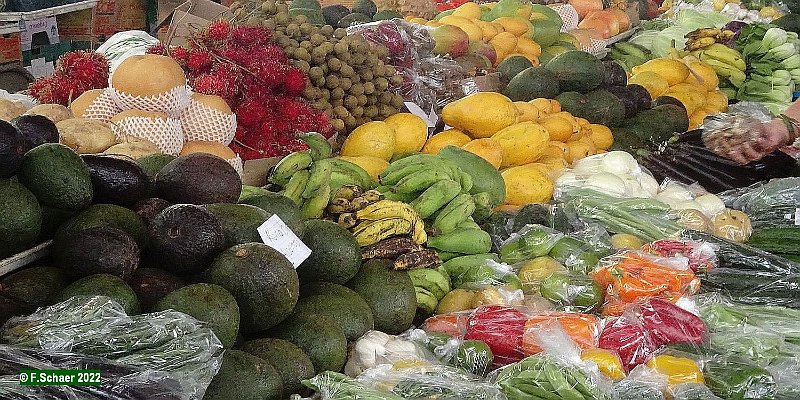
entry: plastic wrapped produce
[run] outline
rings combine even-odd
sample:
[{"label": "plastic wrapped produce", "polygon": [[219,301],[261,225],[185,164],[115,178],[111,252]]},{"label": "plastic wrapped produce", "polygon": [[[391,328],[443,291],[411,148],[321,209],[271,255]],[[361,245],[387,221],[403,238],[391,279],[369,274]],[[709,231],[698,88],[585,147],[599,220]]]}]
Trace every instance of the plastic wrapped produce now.
[{"label": "plastic wrapped produce", "polygon": [[368,387],[385,389],[398,396],[405,399],[464,399],[487,400],[503,400],[504,397],[496,385],[484,381],[480,378],[453,367],[438,365],[402,367],[393,367],[389,365],[382,365],[365,371],[356,379]]},{"label": "plastic wrapped produce", "polygon": [[493,363],[495,367],[506,365],[520,360],[525,357],[522,344],[523,335],[527,319],[527,315],[515,308],[502,306],[484,306],[475,310],[468,320],[466,333],[464,338],[471,340],[480,340],[486,343],[491,349],[494,356]]},{"label": "plastic wrapped produce", "polygon": [[718,267],[718,260],[716,254],[717,247],[712,244],[696,241],[666,240],[661,240],[643,245],[642,251],[660,257],[685,257],[688,261],[689,266],[693,272],[704,272],[712,269]]},{"label": "plastic wrapped produce", "polygon": [[28,316],[11,318],[3,327],[0,336],[4,342],[16,346],[37,348],[50,352],[68,352],[103,357],[117,363],[139,368],[166,372],[179,381],[192,398],[200,399],[221,365],[222,343],[206,325],[185,314],[169,310],[155,313],[127,316],[121,306],[109,298],[101,296],[78,297],[41,309]]},{"label": "plastic wrapped produce", "polygon": [[[129,366],[98,357],[62,352],[51,352],[35,349],[0,345],[0,398],[20,400],[131,400],[135,399],[176,400],[195,398],[181,386],[181,383],[167,373]],[[21,370],[64,370],[62,369],[101,370],[101,384],[97,386],[21,386],[18,375]]]},{"label": "plastic wrapped produce", "polygon": [[542,355],[528,357],[521,361],[507,366],[497,371],[496,380],[503,392],[509,400],[537,398],[601,400],[610,398],[597,380],[598,376],[586,372],[578,366],[558,361],[549,356]]},{"label": "plastic wrapped produce", "polygon": [[735,398],[742,399],[767,399],[774,398],[777,392],[774,377],[765,369],[740,358],[715,358],[705,362],[703,370],[706,384],[714,394],[722,398],[729,399]]},{"label": "plastic wrapped produce", "polygon": [[745,212],[750,218],[753,229],[788,226],[797,226],[800,215],[797,210],[800,203],[800,178],[796,177],[774,179],[767,182],[760,182],[745,188],[730,190],[717,194],[728,207]]},{"label": "plastic wrapped produce", "polygon": [[798,164],[792,157],[780,151],[774,151],[761,159],[745,165],[741,165],[715,153],[703,145],[702,130],[687,132],[678,136],[676,140],[668,142],[663,148],[639,159],[640,164],[648,169],[658,181],[670,178],[688,184],[698,183],[709,192],[714,193],[749,186],[760,181],[791,176],[792,167]]},{"label": "plastic wrapped produce", "polygon": [[530,225],[513,235],[505,242],[500,247],[499,253],[501,261],[512,264],[546,255],[552,250],[555,245],[563,236],[563,234],[553,229],[540,225]]},{"label": "plastic wrapped produce", "polygon": [[559,309],[571,312],[592,312],[600,309],[603,304],[604,292],[603,288],[589,276],[583,274],[573,273],[554,273],[542,280],[539,289],[541,296],[550,301]]},{"label": "plastic wrapped produce", "polygon": [[590,189],[578,189],[567,193],[566,207],[579,218],[589,222],[599,224],[611,233],[627,233],[649,241],[662,239],[679,234],[682,229],[676,222],[678,215],[671,211],[669,206],[656,200],[639,198],[629,199],[615,198]]},{"label": "plastic wrapped produce", "polygon": [[646,171],[641,168],[636,160],[629,153],[621,151],[613,151],[603,154],[599,154],[584,158],[575,162],[572,169],[564,172],[556,182],[554,197],[559,200],[565,193],[572,190],[581,188],[592,189],[605,194],[616,197],[638,197],[651,198],[657,194],[659,186],[655,179]]},{"label": "plastic wrapped produce", "polygon": [[667,377],[644,365],[639,365],[631,370],[631,372],[623,379],[615,383],[612,389],[612,400],[665,400],[664,394],[667,389]]},{"label": "plastic wrapped produce", "polygon": [[[325,400],[402,400],[403,397],[382,390],[370,388],[354,379],[345,375],[331,371],[325,371],[310,379],[302,381],[303,385],[316,392],[314,399]],[[300,396],[295,394],[290,398],[293,400],[299,400],[304,399]]]},{"label": "plastic wrapped produce", "polygon": [[748,245],[737,243],[704,233],[693,231],[685,231],[683,237],[687,239],[701,241],[715,246],[720,267],[735,271],[768,272],[780,275],[795,274],[800,273],[800,263],[794,262]]},{"label": "plastic wrapped produce", "polygon": [[356,341],[350,350],[349,355],[344,371],[348,376],[355,377],[368,369],[381,364],[392,364],[396,362],[414,362],[437,363],[436,359],[426,347],[410,339],[373,330],[366,333]]},{"label": "plastic wrapped produce", "polygon": [[603,259],[596,269],[592,273],[592,277],[606,293],[603,315],[620,315],[626,305],[643,299],[656,297],[665,299],[674,303],[682,296],[697,293],[700,287],[700,281],[689,266],[688,258],[682,257],[659,257],[650,255],[640,251],[626,251]]}]

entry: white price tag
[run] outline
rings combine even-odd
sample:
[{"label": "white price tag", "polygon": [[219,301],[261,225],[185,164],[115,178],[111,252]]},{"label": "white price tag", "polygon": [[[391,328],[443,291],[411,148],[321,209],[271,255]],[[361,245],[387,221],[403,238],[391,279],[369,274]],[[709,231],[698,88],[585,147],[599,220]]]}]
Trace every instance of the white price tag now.
[{"label": "white price tag", "polygon": [[262,241],[285,256],[296,268],[309,257],[312,252],[277,215],[274,215],[257,228]]}]

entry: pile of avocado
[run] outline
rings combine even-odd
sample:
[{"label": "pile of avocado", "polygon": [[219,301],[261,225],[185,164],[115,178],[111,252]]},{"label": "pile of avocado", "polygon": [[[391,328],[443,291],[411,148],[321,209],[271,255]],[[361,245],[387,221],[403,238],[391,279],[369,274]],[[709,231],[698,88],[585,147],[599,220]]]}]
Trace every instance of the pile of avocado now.
[{"label": "pile of avocado", "polygon": [[[393,10],[378,10],[374,2],[370,0],[356,0],[353,4],[352,9],[348,9],[346,6],[338,4],[328,6],[321,8],[319,4],[316,0],[293,0],[290,5],[290,14],[301,14],[305,15],[312,21],[318,22],[317,15],[322,18],[318,25],[326,24],[338,28],[347,28],[351,26],[356,25],[398,18],[403,18],[401,14]],[[302,11],[292,11],[293,9]]]},{"label": "pile of avocado", "polygon": [[[242,398],[283,399],[305,390],[300,382],[326,370],[341,371],[345,363],[349,344],[373,328],[397,334],[411,327],[417,309],[414,287],[406,272],[390,270],[390,261],[374,260],[362,265],[360,248],[350,232],[334,222],[302,219],[300,210],[290,198],[264,191],[242,198],[242,179],[226,161],[212,155],[199,153],[182,156],[150,155],[137,160],[113,155],[79,155],[67,147],[50,141],[27,149],[22,132],[0,120],[0,203],[7,205],[0,217],[0,259],[52,239],[49,258],[0,278],[0,325],[12,316],[29,314],[39,307],[50,305],[77,295],[104,295],[116,300],[130,315],[169,309],[180,311],[208,324],[226,348],[222,367],[205,394],[205,400]],[[312,256],[296,268],[281,253],[262,243],[256,228],[276,214],[312,249]]]}]

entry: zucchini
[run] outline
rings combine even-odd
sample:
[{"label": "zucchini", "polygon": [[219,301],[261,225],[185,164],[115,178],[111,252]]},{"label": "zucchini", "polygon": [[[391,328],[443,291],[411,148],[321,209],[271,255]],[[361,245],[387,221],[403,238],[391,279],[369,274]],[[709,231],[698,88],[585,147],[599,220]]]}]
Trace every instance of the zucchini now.
[{"label": "zucchini", "polygon": [[773,228],[764,228],[754,230],[747,243],[749,245],[766,251],[772,253],[780,253],[800,255],[800,227],[777,227]]},{"label": "zucchini", "polygon": [[800,274],[796,273],[790,274],[777,273],[765,271],[743,270],[724,268],[716,268],[700,275],[704,292],[720,292],[728,296],[734,301],[749,304],[778,305],[793,308],[800,308]]},{"label": "zucchini", "polygon": [[706,242],[717,246],[717,254],[719,261],[719,265],[730,270],[765,272],[770,272],[776,274],[800,274],[800,263],[789,260],[754,247],[737,243],[708,234],[695,231],[685,231],[684,236],[688,239]]}]

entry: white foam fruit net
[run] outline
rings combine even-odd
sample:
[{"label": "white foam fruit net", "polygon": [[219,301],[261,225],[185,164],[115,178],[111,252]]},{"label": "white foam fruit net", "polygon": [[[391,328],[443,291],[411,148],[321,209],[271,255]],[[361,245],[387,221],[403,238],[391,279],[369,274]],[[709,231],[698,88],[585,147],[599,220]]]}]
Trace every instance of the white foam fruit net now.
[{"label": "white foam fruit net", "polygon": [[551,5],[550,7],[559,14],[563,21],[563,25],[560,32],[567,32],[571,30],[576,29],[580,20],[577,12],[574,7],[568,4],[559,4],[557,5]]},{"label": "white foam fruit net", "polygon": [[119,106],[124,110],[133,109],[155,112],[162,112],[166,113],[173,118],[179,118],[181,114],[188,106],[191,100],[190,92],[187,86],[178,86],[165,93],[154,96],[134,96],[129,94],[123,93],[111,88],[115,102]]},{"label": "white foam fruit net", "polygon": [[113,92],[110,88],[106,88],[101,95],[96,98],[85,110],[82,116],[75,116],[105,122],[109,122],[113,116],[114,116],[123,110],[115,103]]},{"label": "white foam fruit net", "polygon": [[122,138],[126,135],[135,137],[147,140],[157,145],[163,153],[173,155],[178,155],[183,147],[184,143],[184,137],[181,126],[180,120],[173,118],[161,119],[157,119],[145,117],[129,117],[112,124],[114,131],[118,138]]},{"label": "white foam fruit net", "polygon": [[[568,32],[577,28],[580,21],[579,15],[574,7],[568,4],[559,4],[550,6],[555,11],[559,14],[563,21],[563,25],[560,32]],[[582,45],[580,50],[596,55],[602,54],[605,50],[608,42],[605,40],[591,39],[589,45]]]},{"label": "white foam fruit net", "polygon": [[240,176],[241,177],[243,177],[243,162],[240,156],[236,154],[236,158],[228,159],[227,161],[236,171]]},{"label": "white foam fruit net", "polygon": [[196,101],[191,101],[189,105],[180,116],[182,126],[186,141],[200,141],[217,142],[225,145],[229,145],[235,136],[236,130],[236,118],[235,114],[226,114]]}]

